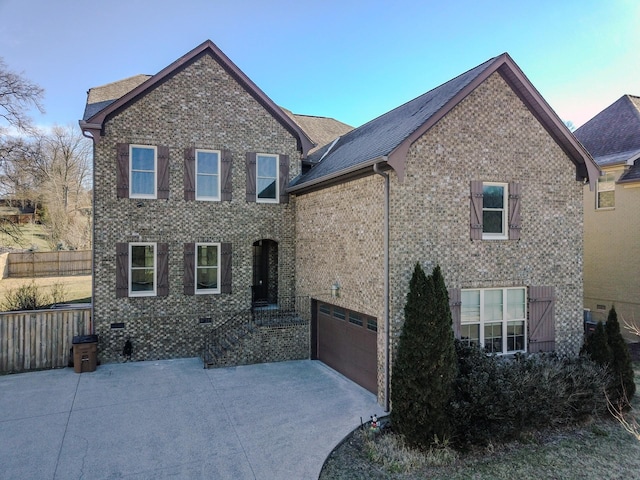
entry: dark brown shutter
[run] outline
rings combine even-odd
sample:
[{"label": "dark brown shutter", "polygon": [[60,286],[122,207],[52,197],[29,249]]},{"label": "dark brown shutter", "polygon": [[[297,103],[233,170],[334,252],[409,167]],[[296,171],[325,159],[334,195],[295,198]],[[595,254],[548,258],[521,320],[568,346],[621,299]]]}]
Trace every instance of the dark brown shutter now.
[{"label": "dark brown shutter", "polygon": [[555,298],[555,287],[550,286],[534,287],[529,287],[529,321],[528,328],[529,352],[533,353],[554,351],[555,347],[555,318],[554,314]]},{"label": "dark brown shutter", "polygon": [[168,296],[169,292],[169,248],[167,243],[158,243],[157,248],[158,250],[156,255],[157,261],[157,296]]},{"label": "dark brown shutter", "polygon": [[184,150],[184,197],[185,201],[195,201],[195,148],[191,147]]},{"label": "dark brown shutter", "polygon": [[158,184],[157,189],[157,199],[168,199],[170,194],[169,173],[169,148],[165,146],[157,146],[157,166],[158,170],[157,175],[157,180]]},{"label": "dark brown shutter", "polygon": [[461,338],[461,289],[457,288],[452,288],[448,289],[449,299],[449,304],[451,312],[452,322],[452,326],[456,340]]},{"label": "dark brown shutter", "polygon": [[223,149],[221,152],[222,159],[221,157],[221,201],[232,201],[232,158],[231,151],[227,149]]},{"label": "dark brown shutter", "polygon": [[221,293],[232,293],[232,247],[231,243],[221,243]]},{"label": "dark brown shutter", "polygon": [[256,202],[256,152],[246,152],[246,202]]},{"label": "dark brown shutter", "polygon": [[184,274],[183,278],[184,292],[185,295],[195,295],[195,243],[184,243]]},{"label": "dark brown shutter", "polygon": [[483,224],[483,217],[482,213],[483,203],[483,181],[470,181],[470,238],[473,240],[482,240]]},{"label": "dark brown shutter", "polygon": [[289,181],[289,155],[279,155],[279,203],[289,203],[289,194],[285,190],[288,185]]},{"label": "dark brown shutter", "polygon": [[128,243],[116,243],[116,297],[118,298],[127,297],[129,292],[128,279],[129,264],[128,259],[129,247]]},{"label": "dark brown shutter", "polygon": [[516,182],[509,182],[509,239],[514,240],[520,239],[521,225],[521,184]]},{"label": "dark brown shutter", "polygon": [[117,166],[116,164],[117,171],[116,175],[117,191],[117,198],[129,198],[129,144],[119,143],[117,145]]}]

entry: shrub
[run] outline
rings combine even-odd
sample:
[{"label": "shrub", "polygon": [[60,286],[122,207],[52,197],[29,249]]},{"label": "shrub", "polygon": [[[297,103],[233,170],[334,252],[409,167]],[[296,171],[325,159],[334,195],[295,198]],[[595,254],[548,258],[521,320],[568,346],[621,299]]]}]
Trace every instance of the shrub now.
[{"label": "shrub", "polygon": [[64,284],[60,283],[55,283],[51,286],[49,294],[45,292],[32,280],[29,284],[25,283],[14,289],[10,289],[6,291],[4,302],[2,304],[3,311],[35,310],[49,307],[51,304],[63,302],[66,296],[66,292]]},{"label": "shrub", "polygon": [[628,346],[621,333],[616,311],[613,306],[609,312],[606,324],[607,341],[611,352],[611,357],[610,368],[612,377],[608,392],[611,402],[624,408],[628,407],[635,393],[636,387],[634,381],[634,371]]},{"label": "shrub", "polygon": [[432,275],[426,276],[420,264],[416,264],[412,277],[405,307],[405,323],[400,339],[392,377],[392,419],[394,426],[410,445],[426,448],[433,444],[434,439],[444,440],[451,436],[451,424],[446,410],[453,393],[452,385],[457,373],[457,361],[454,348],[454,341],[448,295],[439,266],[434,268]]},{"label": "shrub", "polygon": [[603,390],[608,378],[606,370],[586,357],[570,358],[560,358],[551,354],[539,354],[527,356],[517,356],[513,359],[488,355],[478,348],[465,346],[456,341],[460,373],[454,385],[455,396],[451,404],[450,414],[456,430],[455,442],[461,446],[475,444],[484,445],[498,441],[516,438],[524,431],[577,423],[590,416],[607,410]]},{"label": "shrub", "polygon": [[598,322],[594,331],[585,338],[585,342],[582,348],[581,353],[588,355],[591,359],[600,365],[607,366],[612,362],[612,352],[609,345],[607,332],[602,322]]}]

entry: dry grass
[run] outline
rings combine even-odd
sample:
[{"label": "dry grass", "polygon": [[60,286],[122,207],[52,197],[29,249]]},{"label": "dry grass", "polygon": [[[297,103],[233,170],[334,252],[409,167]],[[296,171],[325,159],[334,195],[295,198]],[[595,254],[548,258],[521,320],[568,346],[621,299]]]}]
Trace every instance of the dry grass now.
[{"label": "dry grass", "polygon": [[63,285],[64,289],[64,303],[83,303],[91,301],[92,287],[91,274],[84,276],[45,277],[32,278],[5,278],[0,280],[0,305],[4,304],[6,295],[9,290],[14,290],[23,285],[33,282],[46,293],[50,292],[51,288],[56,284]]},{"label": "dry grass", "polygon": [[[452,452],[445,444],[425,454],[407,449],[394,434],[382,433],[373,439],[369,433],[364,434],[359,430],[350,436],[329,456],[320,476],[321,480],[395,479],[410,480],[427,479],[440,480],[511,480],[515,478],[544,480],[585,479],[620,479],[627,480],[640,479],[640,443],[616,421],[608,418],[594,420],[590,423],[574,428],[553,430],[526,435],[516,442],[498,445],[491,445],[481,450],[461,453]],[[640,410],[640,396],[636,395],[633,401],[634,410],[629,414],[637,417]],[[640,364],[636,362],[636,383],[640,385]]]},{"label": "dry grass", "polygon": [[41,225],[33,223],[21,225],[17,226],[20,235],[17,239],[0,231],[0,245],[6,247],[13,249],[31,249],[44,252],[51,251],[52,247],[51,243],[49,241],[49,236]]}]

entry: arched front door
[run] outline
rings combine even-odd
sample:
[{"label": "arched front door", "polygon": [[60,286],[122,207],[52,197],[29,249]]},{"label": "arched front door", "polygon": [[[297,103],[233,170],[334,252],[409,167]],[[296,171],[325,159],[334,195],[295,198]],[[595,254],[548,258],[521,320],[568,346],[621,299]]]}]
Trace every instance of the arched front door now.
[{"label": "arched front door", "polygon": [[252,302],[255,304],[277,304],[278,296],[278,243],[272,240],[267,239],[263,239],[253,243],[253,271]]}]

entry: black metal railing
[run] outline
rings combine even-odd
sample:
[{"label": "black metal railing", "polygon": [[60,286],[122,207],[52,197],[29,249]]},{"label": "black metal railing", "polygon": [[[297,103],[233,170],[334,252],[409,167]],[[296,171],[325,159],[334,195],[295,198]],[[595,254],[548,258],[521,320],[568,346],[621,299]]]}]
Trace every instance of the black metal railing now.
[{"label": "black metal railing", "polygon": [[277,304],[262,303],[254,304],[250,308],[241,310],[235,313],[230,313],[227,318],[207,333],[204,340],[203,355],[204,368],[213,364],[227,352],[237,347],[241,340],[251,334],[259,327],[272,327],[294,325],[307,322],[310,315],[310,297],[279,297]]}]

